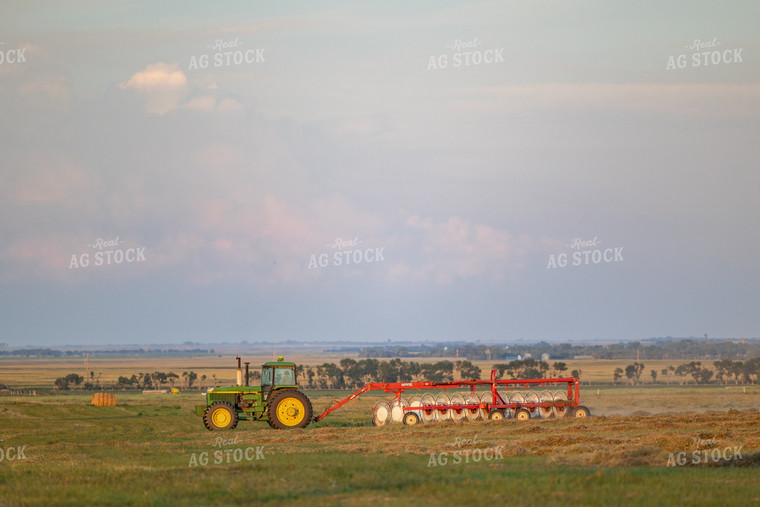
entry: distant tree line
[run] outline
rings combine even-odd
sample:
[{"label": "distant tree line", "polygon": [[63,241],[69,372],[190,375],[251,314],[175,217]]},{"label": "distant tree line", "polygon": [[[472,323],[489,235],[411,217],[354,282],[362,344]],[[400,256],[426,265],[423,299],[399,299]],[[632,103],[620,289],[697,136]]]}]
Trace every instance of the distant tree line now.
[{"label": "distant tree line", "polygon": [[370,382],[448,381],[459,379],[479,379],[481,375],[481,369],[467,360],[454,362],[445,360],[432,363],[425,363],[409,362],[398,359],[393,359],[389,361],[382,361],[375,359],[363,359],[358,361],[350,358],[344,358],[338,364],[332,363],[326,363],[314,367],[301,365],[296,368],[299,382],[303,387],[311,389],[351,389],[358,388]]},{"label": "distant tree line", "polygon": [[[338,363],[324,363],[318,366],[297,365],[296,370],[299,384],[305,389],[356,389],[370,382],[453,381],[452,380],[482,379],[481,368],[466,360],[452,361],[444,360],[428,363],[422,363],[395,358],[387,361],[372,358],[357,360],[345,357]],[[712,369],[702,365],[701,361],[686,362],[679,365],[648,371],[653,383],[661,382],[686,384],[692,381],[696,384],[721,383],[726,384],[760,384],[760,356],[745,361],[726,359],[714,361]],[[121,376],[108,388],[126,390],[130,389],[147,390],[179,387],[185,389],[204,389],[212,379],[214,385],[218,385],[215,373],[210,379],[191,370],[179,375],[173,372],[138,373],[130,376]],[[534,379],[567,377],[567,363],[560,361],[550,362],[529,358],[493,364],[498,379]],[[79,389],[88,390],[98,390],[104,388],[100,381],[101,374],[91,372],[89,379],[74,373],[55,379],[55,388],[61,390]],[[618,384],[625,377],[631,385],[643,384],[646,380],[645,363],[637,361],[623,368],[616,368],[613,373],[613,384]],[[261,377],[260,371],[254,369],[251,373],[251,385],[257,385]],[[580,378],[582,371],[578,369],[571,371],[569,376]]]},{"label": "distant tree line", "polygon": [[94,355],[186,355],[190,354],[197,355],[210,355],[215,353],[214,349],[203,349],[199,348],[191,349],[146,349],[142,348],[136,349],[121,349],[91,350],[63,350],[48,348],[18,348],[20,349],[0,350],[0,355],[7,356],[32,357],[85,357],[87,354]]},{"label": "distant tree line", "polygon": [[743,383],[760,383],[760,357],[756,357],[745,361],[733,361],[729,359],[720,360],[713,363],[716,373],[716,381],[727,384],[732,381],[736,384]]},{"label": "distant tree line", "polygon": [[[507,363],[497,363],[493,365],[493,369],[496,370],[497,379],[503,379],[508,377],[510,379],[525,379],[562,378],[567,377],[567,373],[568,368],[565,362],[555,362],[550,366],[547,361],[539,360],[532,358],[528,358],[520,360],[513,360]],[[580,377],[581,370],[573,370],[569,375],[573,377]]]},{"label": "distant tree line", "polygon": [[735,359],[760,355],[760,340],[732,341],[708,341],[693,339],[670,340],[664,339],[653,343],[632,342],[600,345],[575,345],[568,343],[553,344],[544,342],[528,345],[489,345],[466,343],[445,343],[434,345],[373,347],[361,349],[358,356],[364,358],[459,357],[471,360],[500,360],[530,356],[539,357],[546,352],[554,360],[570,359],[580,356],[598,359],[628,359],[637,355],[642,359]]},{"label": "distant tree line", "polygon": [[56,389],[63,390],[68,390],[73,387],[78,387],[84,381],[84,377],[75,373],[71,373],[64,377],[60,377],[55,380],[54,384]]},{"label": "distant tree line", "polygon": [[55,349],[43,348],[35,348],[33,349],[22,349],[0,350],[0,355],[7,356],[36,357],[73,357],[80,355],[71,351],[63,351]]},{"label": "distant tree line", "polygon": [[[669,366],[658,371],[654,369],[650,369],[651,383],[656,383],[658,378],[667,383],[676,382],[682,385],[689,383],[689,376],[695,384],[711,384],[714,376],[717,383],[730,384],[755,384],[760,382],[760,356],[745,361],[726,359],[718,360],[713,362],[713,369],[703,366],[701,361],[694,361],[683,363],[677,366]],[[643,383],[642,377],[645,367],[644,362],[635,362],[625,368],[616,368],[613,373],[613,383],[617,384],[625,376],[632,385]]]},{"label": "distant tree line", "polygon": [[[151,390],[180,387],[186,389],[196,389],[205,387],[196,383],[199,378],[196,372],[189,370],[179,375],[173,372],[168,373],[156,371],[152,373],[140,373],[131,375],[131,377],[119,376],[117,381],[108,388],[123,390],[133,389],[140,390]],[[103,388],[100,382],[100,373],[96,378],[94,372],[90,372],[90,378],[87,382],[84,376],[73,373],[56,379],[54,383],[56,389],[61,390],[79,389],[86,390],[99,390]],[[202,374],[200,378],[201,384],[205,384],[207,376]],[[216,376],[212,375],[214,382],[216,382]],[[260,372],[253,372],[258,374],[260,379]]]}]

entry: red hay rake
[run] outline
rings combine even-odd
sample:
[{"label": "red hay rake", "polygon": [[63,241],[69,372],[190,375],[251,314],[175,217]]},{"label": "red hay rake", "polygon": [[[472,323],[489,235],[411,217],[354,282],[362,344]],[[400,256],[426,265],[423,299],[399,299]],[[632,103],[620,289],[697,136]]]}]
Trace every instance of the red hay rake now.
[{"label": "red hay rake", "polygon": [[[373,407],[373,425],[380,426],[388,422],[402,422],[408,425],[414,425],[420,422],[474,420],[482,419],[499,420],[507,418],[514,418],[521,421],[533,418],[570,417],[582,418],[590,415],[589,408],[580,405],[579,378],[524,379],[496,380],[496,371],[492,369],[490,380],[469,380],[434,382],[427,381],[419,382],[368,383],[341,401],[337,401],[314,419],[316,423],[332,412],[361,395],[374,390],[395,394],[389,402],[381,401]],[[438,389],[442,390],[437,396],[427,393],[409,398],[401,397],[405,390]],[[536,392],[532,391],[521,391],[517,389],[556,387],[565,384],[566,390]],[[489,389],[480,394],[476,392],[478,385]],[[456,391],[450,398],[446,392],[447,388]],[[470,392],[462,391],[468,387]]]}]

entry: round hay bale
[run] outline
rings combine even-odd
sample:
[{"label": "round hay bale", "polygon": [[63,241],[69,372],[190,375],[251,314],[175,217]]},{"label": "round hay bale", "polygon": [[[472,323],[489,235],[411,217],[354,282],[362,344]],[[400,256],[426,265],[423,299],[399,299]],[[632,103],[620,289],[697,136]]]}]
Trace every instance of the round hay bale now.
[{"label": "round hay bale", "polygon": [[115,399],[115,395],[111,393],[104,393],[100,392],[98,393],[94,393],[92,399],[92,405],[97,406],[115,406],[116,404]]}]

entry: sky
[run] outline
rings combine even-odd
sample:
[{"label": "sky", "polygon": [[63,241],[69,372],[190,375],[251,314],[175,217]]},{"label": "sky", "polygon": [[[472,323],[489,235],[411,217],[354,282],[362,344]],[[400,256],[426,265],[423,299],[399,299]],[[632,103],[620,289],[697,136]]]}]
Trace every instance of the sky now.
[{"label": "sky", "polygon": [[306,341],[466,340],[483,342],[633,340],[665,336],[758,337],[760,182],[760,37],[755,29],[760,7],[756,2],[479,1],[363,2],[137,2],[69,1],[3,2],[0,11],[0,342],[12,346],[39,345],[301,340]]}]

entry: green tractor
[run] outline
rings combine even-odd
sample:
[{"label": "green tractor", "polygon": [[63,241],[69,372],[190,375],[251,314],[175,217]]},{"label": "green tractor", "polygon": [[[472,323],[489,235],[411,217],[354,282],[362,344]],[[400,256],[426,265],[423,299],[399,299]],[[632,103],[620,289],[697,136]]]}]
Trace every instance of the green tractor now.
[{"label": "green tractor", "polygon": [[311,421],[313,412],[311,402],[299,389],[296,379],[296,365],[292,362],[285,362],[282,357],[262,365],[261,386],[249,386],[248,363],[245,363],[245,384],[243,384],[240,357],[237,357],[237,386],[214,387],[208,390],[205,405],[196,406],[196,415],[202,416],[204,424],[208,430],[222,430],[235,428],[239,420],[266,420],[273,429],[305,428]]}]

